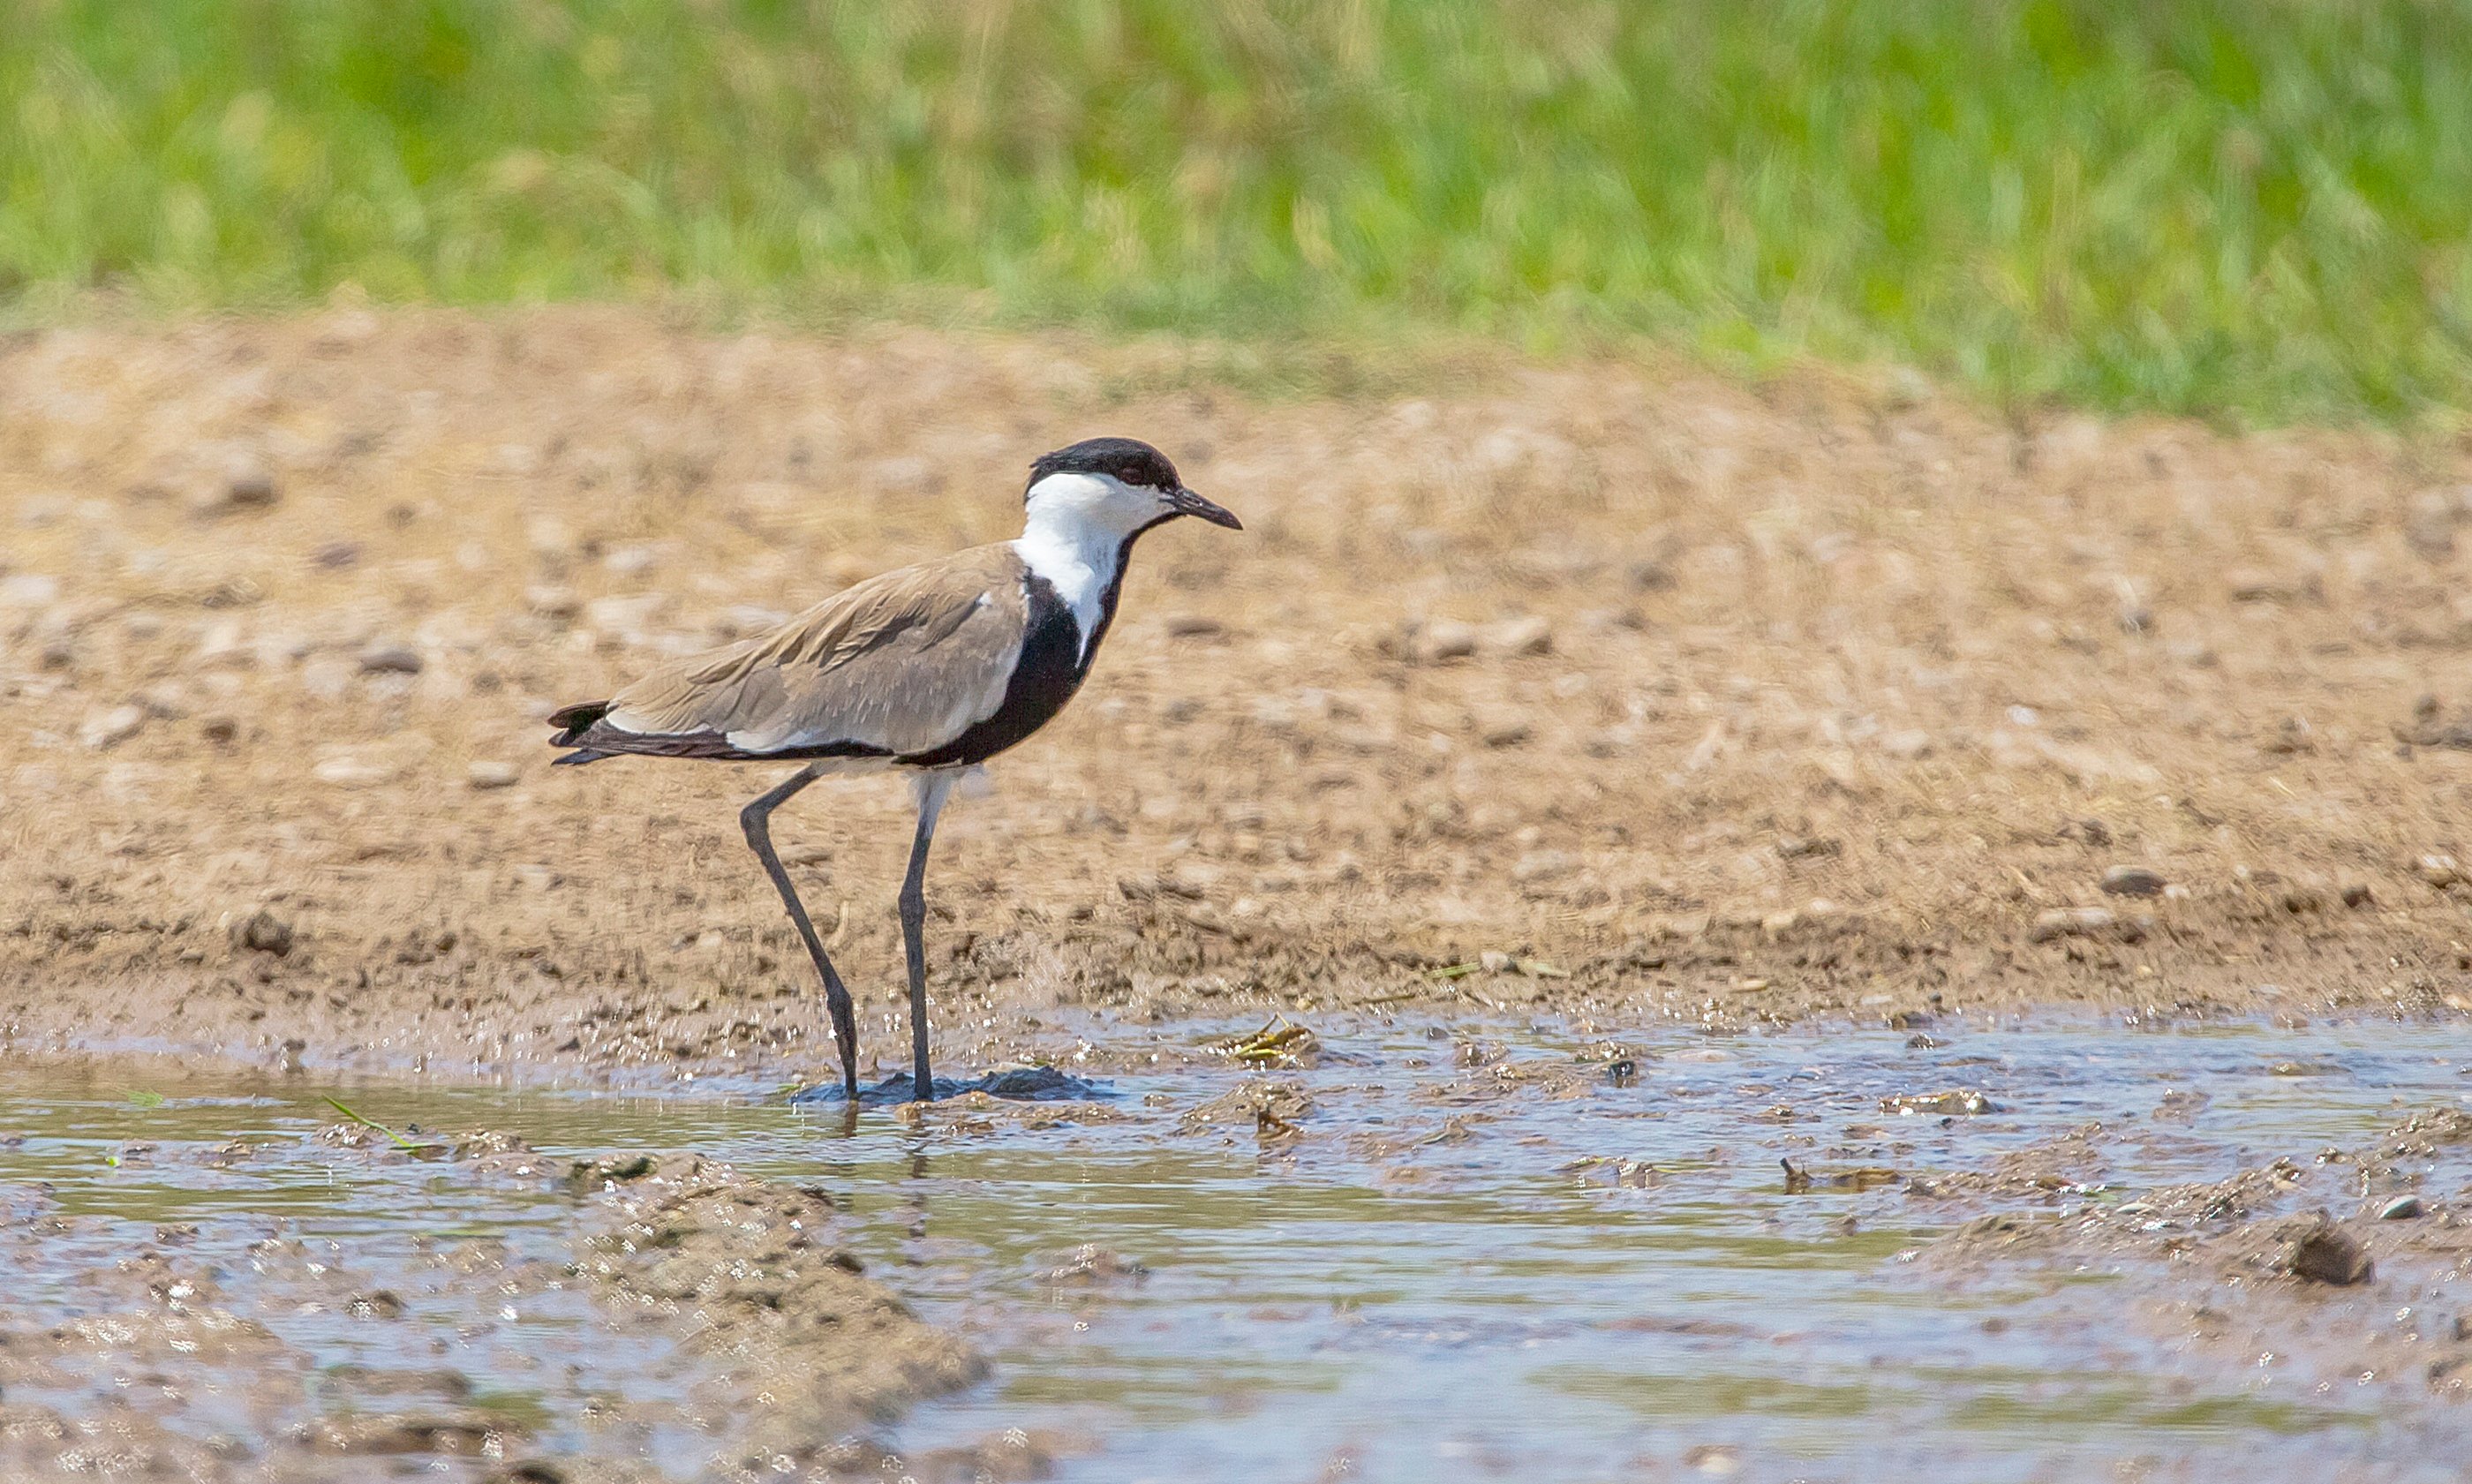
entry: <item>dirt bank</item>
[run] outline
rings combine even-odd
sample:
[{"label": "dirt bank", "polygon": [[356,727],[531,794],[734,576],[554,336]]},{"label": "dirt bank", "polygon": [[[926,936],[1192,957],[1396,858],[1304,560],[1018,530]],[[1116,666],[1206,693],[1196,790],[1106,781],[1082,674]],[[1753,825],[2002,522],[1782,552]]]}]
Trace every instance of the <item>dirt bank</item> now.
[{"label": "dirt bank", "polygon": [[[1091,432],[1150,436],[1249,523],[1246,536],[1170,530],[1145,544],[1099,673],[1065,719],[999,764],[994,796],[958,807],[939,841],[933,936],[943,1056],[982,1064],[1053,1048],[1030,1020],[1066,1003],[1152,1018],[1427,1001],[1742,1021],[2084,1003],[2175,1017],[2220,1011],[2452,1013],[2471,1004],[2472,728],[2464,452],[2364,433],[2220,436],[2192,426],[1984,413],[1807,377],[1755,389],[1628,365],[1337,364],[1330,376],[1387,389],[1332,401],[1247,395],[1189,347],[881,332],[836,340],[688,333],[641,311],[564,310],[491,317],[417,313],[25,334],[0,349],[0,995],[17,1046],[155,1044],[275,1064],[810,1072],[830,1054],[803,961],[739,838],[733,813],[772,770],[644,763],[548,773],[541,715],[893,563],[1012,531],[1026,459]],[[869,1052],[898,1055],[894,885],[906,806],[893,785],[847,785],[806,795],[775,826],[861,993]]]}]

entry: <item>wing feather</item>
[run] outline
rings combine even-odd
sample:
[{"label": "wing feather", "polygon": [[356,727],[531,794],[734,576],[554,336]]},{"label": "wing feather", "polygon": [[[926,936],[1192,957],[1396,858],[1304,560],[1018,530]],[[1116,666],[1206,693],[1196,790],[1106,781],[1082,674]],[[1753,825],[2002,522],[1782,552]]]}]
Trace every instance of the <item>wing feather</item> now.
[{"label": "wing feather", "polygon": [[764,753],[844,746],[895,756],[932,751],[998,710],[1018,656],[1028,613],[1019,559],[1007,545],[979,548],[868,579],[759,635],[652,672],[613,696],[604,725],[645,738],[710,737],[740,752]]}]

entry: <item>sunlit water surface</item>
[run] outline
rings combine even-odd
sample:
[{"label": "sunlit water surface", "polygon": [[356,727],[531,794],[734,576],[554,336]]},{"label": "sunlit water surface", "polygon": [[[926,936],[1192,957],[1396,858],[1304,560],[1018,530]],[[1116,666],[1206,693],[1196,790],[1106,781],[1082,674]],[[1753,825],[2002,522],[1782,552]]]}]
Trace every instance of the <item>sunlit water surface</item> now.
[{"label": "sunlit water surface", "polygon": [[[174,1222],[199,1223],[182,1249],[238,1272],[263,1237],[311,1237],[381,1282],[474,1239],[563,1264],[586,1212],[577,1197],[432,1163],[375,1161],[309,1139],[337,1117],[324,1094],[397,1129],[507,1129],[551,1155],[689,1149],[846,1195],[846,1241],[930,1320],[961,1330],[995,1362],[984,1386],[921,1407],[882,1436],[904,1451],[1024,1429],[1057,1447],[1059,1479],[1621,1479],[1645,1476],[2074,1478],[2136,1463],[2446,1479],[2472,1450],[2472,1422],[2436,1402],[2398,1411],[2273,1375],[2230,1376],[2104,1319],[2121,1278],[2021,1273],[1951,1285],[1903,1259],[1948,1217],[1900,1190],[1787,1192],[1781,1155],[1822,1169],[1877,1158],[1905,1172],[1968,1169],[2092,1119],[2140,1132],[2112,1145],[2108,1189],[2056,1193],[2063,1206],[2368,1140],[2407,1110],[2460,1102],[2472,1089],[2472,1035],[2433,1027],[1953,1029],[1924,1048],[1901,1032],[1841,1029],[1718,1039],[1665,1028],[1632,1038],[1636,1066],[1549,1025],[1498,1025],[1484,1037],[1527,1077],[1465,1064],[1438,1027],[1370,1022],[1326,1028],[1320,1065],[1284,1073],[1317,1100],[1295,1137],[1264,1139],[1250,1123],[1184,1130],[1178,1116],[1248,1074],[1216,1068],[1105,1080],[1118,1121],[968,1128],[791,1103],[754,1088],[669,1096],[184,1078],[156,1062],[14,1069],[0,1107],[0,1169],[18,1215],[80,1215],[11,1282],[11,1327],[78,1315],[91,1271]],[[417,1352],[525,1424],[535,1454],[627,1452],[688,1478],[718,1447],[709,1417],[595,1429],[584,1419],[594,1396],[684,1394],[693,1367],[663,1343],[608,1340],[582,1294],[565,1288],[504,1307],[399,1281],[409,1310],[395,1321],[271,1301],[252,1313],[345,1387]],[[1883,1098],[1961,1088],[1984,1093],[1997,1111],[1955,1119],[1883,1112]],[[209,1168],[200,1151],[237,1138],[262,1146],[248,1160]],[[205,1397],[188,1401],[198,1427],[244,1425]]]}]

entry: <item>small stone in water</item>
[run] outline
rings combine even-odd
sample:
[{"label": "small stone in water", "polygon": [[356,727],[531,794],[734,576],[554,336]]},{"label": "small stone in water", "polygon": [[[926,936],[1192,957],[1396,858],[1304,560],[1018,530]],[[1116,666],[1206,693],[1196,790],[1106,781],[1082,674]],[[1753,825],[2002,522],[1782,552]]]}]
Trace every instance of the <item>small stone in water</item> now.
[{"label": "small stone in water", "polygon": [[2390,1201],[2380,1211],[2380,1218],[2387,1220],[2413,1219],[2424,1213],[2424,1204],[2417,1195],[2406,1194]]}]

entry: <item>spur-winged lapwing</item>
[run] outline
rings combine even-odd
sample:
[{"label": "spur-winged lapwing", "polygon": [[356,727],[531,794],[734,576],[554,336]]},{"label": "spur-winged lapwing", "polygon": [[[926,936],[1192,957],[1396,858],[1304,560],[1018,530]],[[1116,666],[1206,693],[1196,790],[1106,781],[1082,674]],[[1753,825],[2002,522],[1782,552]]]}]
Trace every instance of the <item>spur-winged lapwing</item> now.
[{"label": "spur-winged lapwing", "polygon": [[743,810],[741,825],[808,949],[824,985],[847,1096],[858,1096],[853,1004],[769,838],[769,814],[821,775],[899,768],[914,779],[917,825],[899,900],[910,992],[915,1096],[932,1099],[923,950],[923,871],[938,815],[957,776],[1028,737],[1057,714],[1082,685],[1114,615],[1131,545],[1145,530],[1184,514],[1241,530],[1234,514],[1187,488],[1163,454],[1137,439],[1089,438],[1036,459],[1025,489],[1026,530],[1015,541],[970,549],[861,581],[765,633],[655,671],[607,700],[566,706],[551,714],[560,764],[586,764],[624,754],[745,762],[806,760],[807,766]]}]

